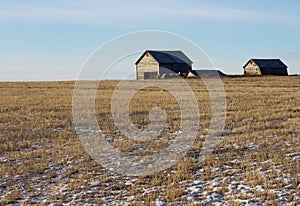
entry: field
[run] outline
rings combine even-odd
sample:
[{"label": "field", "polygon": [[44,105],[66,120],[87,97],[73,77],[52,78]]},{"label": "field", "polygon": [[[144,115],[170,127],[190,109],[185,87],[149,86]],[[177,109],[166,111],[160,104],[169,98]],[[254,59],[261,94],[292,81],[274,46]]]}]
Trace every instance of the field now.
[{"label": "field", "polygon": [[[300,76],[284,77],[226,77],[222,79],[225,91],[227,104],[225,126],[221,134],[221,140],[212,153],[203,161],[199,161],[199,154],[211,123],[211,111],[209,94],[201,80],[193,79],[187,80],[198,102],[200,115],[199,130],[192,148],[173,166],[161,172],[144,176],[128,176],[112,172],[90,157],[83,147],[77,135],[73,121],[72,100],[75,82],[42,82],[0,83],[0,205],[13,204],[37,204],[66,203],[76,205],[80,204],[127,205],[206,205],[214,204],[231,205],[300,205]],[[131,120],[141,131],[149,126],[149,111],[154,107],[165,108],[167,117],[166,125],[157,138],[151,141],[130,140],[120,133],[112,118],[111,109],[111,98],[119,81],[102,81],[98,88],[95,100],[97,120],[109,143],[124,153],[134,155],[151,155],[168,147],[175,139],[175,133],[179,131],[180,107],[173,96],[161,88],[151,87],[145,88],[136,93],[128,106]],[[134,82],[127,81],[128,91]],[[97,133],[91,130],[86,132]]]}]

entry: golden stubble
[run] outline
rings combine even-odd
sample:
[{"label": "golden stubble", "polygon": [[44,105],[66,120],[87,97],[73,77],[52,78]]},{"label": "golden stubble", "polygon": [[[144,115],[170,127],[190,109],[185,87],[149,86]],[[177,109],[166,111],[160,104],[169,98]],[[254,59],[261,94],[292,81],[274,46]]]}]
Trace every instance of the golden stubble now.
[{"label": "golden stubble", "polygon": [[[118,176],[118,181],[114,181],[116,176],[91,159],[82,147],[76,133],[72,120],[72,98],[74,86],[74,82],[52,82],[0,83],[0,155],[3,160],[0,166],[0,176],[3,183],[0,203],[12,203],[23,198],[21,190],[25,188],[28,192],[30,197],[42,196],[36,188],[34,177],[44,176],[43,183],[50,186],[48,193],[54,192],[51,202],[69,202],[70,198],[57,194],[57,187],[65,185],[68,191],[77,191],[90,184],[91,179],[98,179],[101,183],[97,197],[103,197],[115,190],[123,190],[113,198],[123,199],[127,196],[136,196],[135,200],[130,200],[132,205],[151,204],[159,197],[163,197],[166,202],[185,201],[181,199],[187,192],[183,182],[197,180],[208,181],[220,176],[222,181],[216,192],[226,195],[224,200],[235,204],[234,199],[244,199],[249,198],[243,194],[228,194],[229,180],[232,176],[250,186],[264,185],[265,190],[260,191],[256,190],[250,195],[264,201],[272,202],[276,197],[273,191],[289,184],[295,188],[300,184],[299,173],[299,159],[292,157],[291,153],[299,153],[300,111],[300,79],[297,75],[289,77],[244,77],[234,78],[226,77],[222,79],[226,94],[227,106],[226,123],[221,141],[212,154],[208,156],[204,162],[197,161],[197,156],[201,149],[205,136],[210,125],[210,103],[209,94],[201,80],[195,79],[187,80],[193,91],[198,102],[200,114],[200,128],[195,143],[186,156],[171,168],[158,174],[138,178],[133,185],[125,185],[124,177]],[[142,147],[144,152],[136,153],[136,155],[150,155],[167,147],[171,144],[180,125],[180,109],[176,99],[165,90],[155,87],[144,88],[134,95],[128,107],[131,120],[139,129],[147,128],[149,124],[149,111],[154,107],[160,107],[166,110],[167,122],[163,132],[156,138],[149,142],[128,139],[118,131],[114,123],[110,109],[112,94],[119,81],[103,81],[99,86],[95,100],[96,112],[100,128],[107,136],[108,141],[116,148],[125,153],[133,153]],[[286,182],[279,181],[284,172],[290,175],[290,179]],[[22,186],[16,184],[18,176],[25,176]],[[101,198],[95,198],[94,203],[102,203]],[[231,172],[224,172],[223,168],[230,168]],[[267,172],[261,173],[258,168],[263,168]],[[223,172],[215,172],[214,168],[219,168]],[[57,181],[58,175],[64,175],[61,179]],[[289,195],[290,202],[295,197]],[[187,205],[193,205],[193,202],[186,202]],[[202,168],[201,174],[196,173]]]}]

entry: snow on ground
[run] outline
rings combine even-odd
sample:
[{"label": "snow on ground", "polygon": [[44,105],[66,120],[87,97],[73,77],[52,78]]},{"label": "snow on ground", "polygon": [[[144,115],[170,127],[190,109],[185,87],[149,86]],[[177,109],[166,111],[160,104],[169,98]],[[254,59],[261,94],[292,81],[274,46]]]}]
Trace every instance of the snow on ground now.
[{"label": "snow on ground", "polygon": [[[12,177],[0,177],[0,185],[1,202],[13,195],[17,191],[11,188],[18,188],[19,194],[22,198],[15,200],[15,204],[50,204],[57,200],[74,205],[85,205],[92,204],[96,202],[102,205],[129,205],[133,203],[144,205],[144,202],[139,202],[139,199],[145,198],[153,193],[161,194],[167,190],[167,185],[149,187],[147,183],[143,183],[143,178],[135,177],[125,177],[103,170],[90,171],[86,174],[86,168],[76,167],[86,161],[84,158],[75,158],[71,155],[66,155],[64,158],[48,165],[46,170],[37,174],[30,171],[23,175],[19,175]],[[184,193],[173,201],[167,203],[166,196],[160,195],[151,203],[158,206],[171,205],[182,205],[190,203],[202,205],[230,205],[234,204],[245,205],[271,205],[275,203],[279,205],[300,205],[300,186],[299,182],[292,181],[297,174],[292,174],[285,168],[290,167],[295,167],[299,162],[300,156],[300,152],[290,152],[285,155],[293,160],[296,164],[290,165],[285,164],[279,165],[274,165],[271,158],[263,162],[255,162],[248,167],[254,168],[250,171],[258,175],[264,181],[260,184],[253,184],[249,181],[245,179],[245,174],[239,172],[240,170],[235,166],[242,164],[243,160],[239,158],[227,161],[228,165],[224,165],[220,167],[199,167],[194,173],[194,178],[174,183],[179,187],[183,189]],[[247,149],[253,151],[260,149],[260,145],[251,143],[247,146],[242,147],[236,143],[223,147],[229,149]],[[12,164],[21,165],[25,162],[23,160],[0,156],[0,164]],[[34,145],[30,148],[23,148],[20,152],[24,154],[34,151],[51,149],[51,145],[44,147]],[[213,178],[203,179],[202,176],[207,168],[211,171]],[[262,197],[267,194],[275,198],[271,201]],[[272,172],[278,174],[274,180],[269,179]],[[79,187],[75,185],[76,181],[82,181]],[[135,188],[135,193],[127,189],[129,188]],[[277,135],[272,135],[267,138],[277,138]],[[55,129],[60,132],[60,127]],[[94,134],[101,131],[93,131]],[[168,171],[172,174],[176,171]],[[84,132],[92,132],[87,130]]]}]

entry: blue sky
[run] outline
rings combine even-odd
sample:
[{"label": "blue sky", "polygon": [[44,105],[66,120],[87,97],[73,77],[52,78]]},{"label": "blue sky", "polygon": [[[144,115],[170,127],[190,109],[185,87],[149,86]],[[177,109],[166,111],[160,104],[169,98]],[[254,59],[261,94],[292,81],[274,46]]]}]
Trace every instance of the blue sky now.
[{"label": "blue sky", "polygon": [[262,1],[254,0],[234,1],[236,0],[220,1],[215,0],[205,1],[188,0],[160,1],[156,0],[150,1],[135,0],[129,1],[63,0],[29,0],[25,1],[15,0],[2,0],[0,4],[0,81],[61,80],[68,80],[76,78],[86,58],[104,43],[121,35],[131,32],[145,30],[155,30],[171,32],[182,36],[196,43],[210,58],[216,67],[226,73],[235,74],[242,74],[242,67],[247,60],[252,57],[261,58],[281,58],[289,67],[289,74],[300,73],[300,1],[292,0],[281,1],[277,0],[266,0]]}]

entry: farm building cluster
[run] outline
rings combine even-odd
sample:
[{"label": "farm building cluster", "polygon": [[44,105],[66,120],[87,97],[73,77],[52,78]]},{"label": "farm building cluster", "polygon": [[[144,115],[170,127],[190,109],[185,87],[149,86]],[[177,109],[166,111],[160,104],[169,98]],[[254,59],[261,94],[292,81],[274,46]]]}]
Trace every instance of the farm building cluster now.
[{"label": "farm building cluster", "polygon": [[[136,67],[136,77],[138,80],[151,79],[160,79],[181,78],[179,77],[186,78],[209,77],[221,76],[225,76],[225,74],[218,70],[194,70],[192,67],[193,62],[183,52],[179,50],[175,51],[168,51],[146,50],[141,56],[135,63]],[[279,59],[250,59],[243,67],[244,71],[244,75],[288,75],[287,66]]]}]

